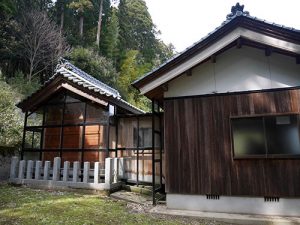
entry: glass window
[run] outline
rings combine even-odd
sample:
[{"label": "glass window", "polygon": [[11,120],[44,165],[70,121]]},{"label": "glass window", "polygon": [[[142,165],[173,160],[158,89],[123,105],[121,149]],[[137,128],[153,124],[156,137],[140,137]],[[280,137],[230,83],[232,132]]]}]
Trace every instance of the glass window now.
[{"label": "glass window", "polygon": [[98,123],[107,124],[108,120],[108,116],[109,114],[108,110],[98,105],[94,104],[87,104],[86,118],[86,122]]},{"label": "glass window", "polygon": [[81,152],[77,152],[73,151],[70,152],[66,151],[62,151],[62,157],[61,155],[62,161],[62,162],[67,161],[72,162],[70,163],[77,161],[81,161]]},{"label": "glass window", "polygon": [[73,96],[67,95],[66,98],[66,103],[70,103],[81,102],[81,100],[79,98],[81,97],[77,96]]},{"label": "glass window", "polygon": [[38,110],[30,114],[27,118],[27,124],[28,128],[30,126],[42,126],[43,118],[43,110],[41,109]]},{"label": "glass window", "polygon": [[99,152],[97,151],[86,151],[85,153],[84,151],[83,157],[83,161],[85,162],[87,162],[85,161],[90,162],[91,169],[92,168],[94,168],[94,163],[99,161]]},{"label": "glass window", "polygon": [[240,118],[232,119],[232,125],[233,143],[234,155],[238,157],[244,157],[249,156],[262,155],[267,157],[273,155],[300,155],[300,142],[299,138],[298,115],[286,115],[282,116],[270,116],[246,118]]},{"label": "glass window", "polygon": [[45,108],[45,125],[60,125],[62,123],[62,119],[63,105],[61,104],[57,104],[59,105],[50,105]]},{"label": "glass window", "polygon": [[106,146],[106,127],[105,127],[102,125],[89,125],[85,127],[85,141],[84,148],[87,149],[94,149],[105,148]]},{"label": "glass window", "polygon": [[59,127],[55,128],[44,128],[44,144],[43,148],[46,149],[58,149],[60,148],[61,128]]},{"label": "glass window", "polygon": [[63,148],[66,149],[81,149],[82,147],[82,138],[83,126],[67,126],[63,128]]},{"label": "glass window", "polygon": [[[150,128],[140,128],[139,131],[139,147],[152,147],[152,129]],[[138,143],[137,136],[137,128],[134,128],[134,141],[136,147]]]},{"label": "glass window", "polygon": [[235,156],[252,155],[258,155],[265,154],[265,141],[264,134],[263,119],[261,118],[242,118],[238,119],[233,119],[232,123],[233,143],[235,152],[234,151]]},{"label": "glass window", "polygon": [[292,115],[290,116],[285,116],[269,117],[265,117],[266,131],[268,143],[268,154],[300,154],[299,131],[298,133],[297,115]]},{"label": "glass window", "polygon": [[42,155],[42,161],[49,161],[53,162],[55,157],[59,157],[59,152],[43,152]]},{"label": "glass window", "polygon": [[65,93],[63,92],[61,92],[52,97],[51,98],[47,103],[50,104],[56,104],[63,103],[65,100]]},{"label": "glass window", "polygon": [[82,123],[84,120],[84,107],[85,109],[84,103],[71,103],[65,105],[64,118],[64,124],[75,124]]}]

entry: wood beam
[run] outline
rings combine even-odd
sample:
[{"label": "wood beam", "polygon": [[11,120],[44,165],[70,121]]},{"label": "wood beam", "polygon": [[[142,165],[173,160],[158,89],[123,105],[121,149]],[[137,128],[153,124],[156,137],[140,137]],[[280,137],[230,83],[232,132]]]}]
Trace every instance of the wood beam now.
[{"label": "wood beam", "polygon": [[216,55],[212,55],[211,58],[211,63],[216,63]]},{"label": "wood beam", "polygon": [[296,57],[296,64],[300,64],[300,55],[299,55],[297,56]]},{"label": "wood beam", "polygon": [[162,88],[164,92],[167,92],[168,90],[168,84],[164,84],[163,86],[162,84]]},{"label": "wood beam", "polygon": [[267,47],[265,50],[265,56],[268,56],[266,57],[271,56],[272,52],[272,49]]},{"label": "wood beam", "polygon": [[236,48],[238,49],[242,48],[242,40],[240,37],[238,40],[237,38]]},{"label": "wood beam", "polygon": [[190,69],[186,71],[186,75],[188,76],[192,76],[192,70]]}]

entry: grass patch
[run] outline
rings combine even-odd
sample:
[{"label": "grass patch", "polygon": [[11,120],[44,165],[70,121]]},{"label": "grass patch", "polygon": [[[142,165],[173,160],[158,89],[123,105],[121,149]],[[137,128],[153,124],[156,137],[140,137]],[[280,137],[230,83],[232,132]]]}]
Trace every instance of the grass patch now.
[{"label": "grass patch", "polygon": [[32,189],[25,187],[18,187],[5,184],[0,184],[0,224],[6,224],[4,225],[15,224],[69,224],[140,224],[185,224],[187,221],[182,220],[182,218],[169,218],[156,216],[149,214],[142,214],[130,213],[127,211],[125,202],[113,200],[108,197],[90,194],[85,194],[63,191],[53,191]]}]

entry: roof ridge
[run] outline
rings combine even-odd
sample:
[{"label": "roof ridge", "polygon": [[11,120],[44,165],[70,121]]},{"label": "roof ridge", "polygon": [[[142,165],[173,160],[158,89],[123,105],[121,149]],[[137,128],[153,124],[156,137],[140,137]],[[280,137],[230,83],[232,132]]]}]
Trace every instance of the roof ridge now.
[{"label": "roof ridge", "polygon": [[[115,89],[111,87],[89,74],[77,67],[69,61],[63,58],[61,58],[60,57],[59,62],[55,70],[56,73],[60,68],[64,67],[64,68],[69,70],[73,72],[84,79],[88,80],[101,89],[107,89],[102,91],[112,92],[111,94],[115,95],[117,98],[121,98],[121,96],[119,92]],[[74,70],[76,71],[73,71]],[[83,75],[85,76],[82,76]]]}]

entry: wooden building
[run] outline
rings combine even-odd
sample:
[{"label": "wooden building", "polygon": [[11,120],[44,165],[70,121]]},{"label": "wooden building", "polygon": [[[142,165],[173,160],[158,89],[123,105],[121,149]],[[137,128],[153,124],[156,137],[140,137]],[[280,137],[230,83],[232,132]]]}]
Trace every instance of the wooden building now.
[{"label": "wooden building", "polygon": [[132,84],[144,95],[160,104],[164,111],[164,142],[167,204],[168,208],[221,212],[300,216],[300,210],[300,92],[300,31],[255,18],[243,11],[243,7],[238,4],[233,7],[225,22],[211,33],[192,46]]},{"label": "wooden building", "polygon": [[[152,127],[153,121],[158,121],[158,119],[152,117],[152,114],[147,114],[122,99],[118,91],[108,86],[76,67],[66,60],[62,59],[57,68],[55,73],[40,89],[17,105],[25,114],[25,119],[23,141],[21,154],[23,159],[39,160],[46,161],[53,161],[54,157],[62,157],[62,162],[67,161],[73,162],[78,161],[83,164],[85,161],[92,162],[100,162],[100,166],[104,168],[105,157],[126,157],[127,181],[139,183],[140,182],[153,182],[152,175]],[[161,176],[161,172],[157,169],[156,176]]]}]

